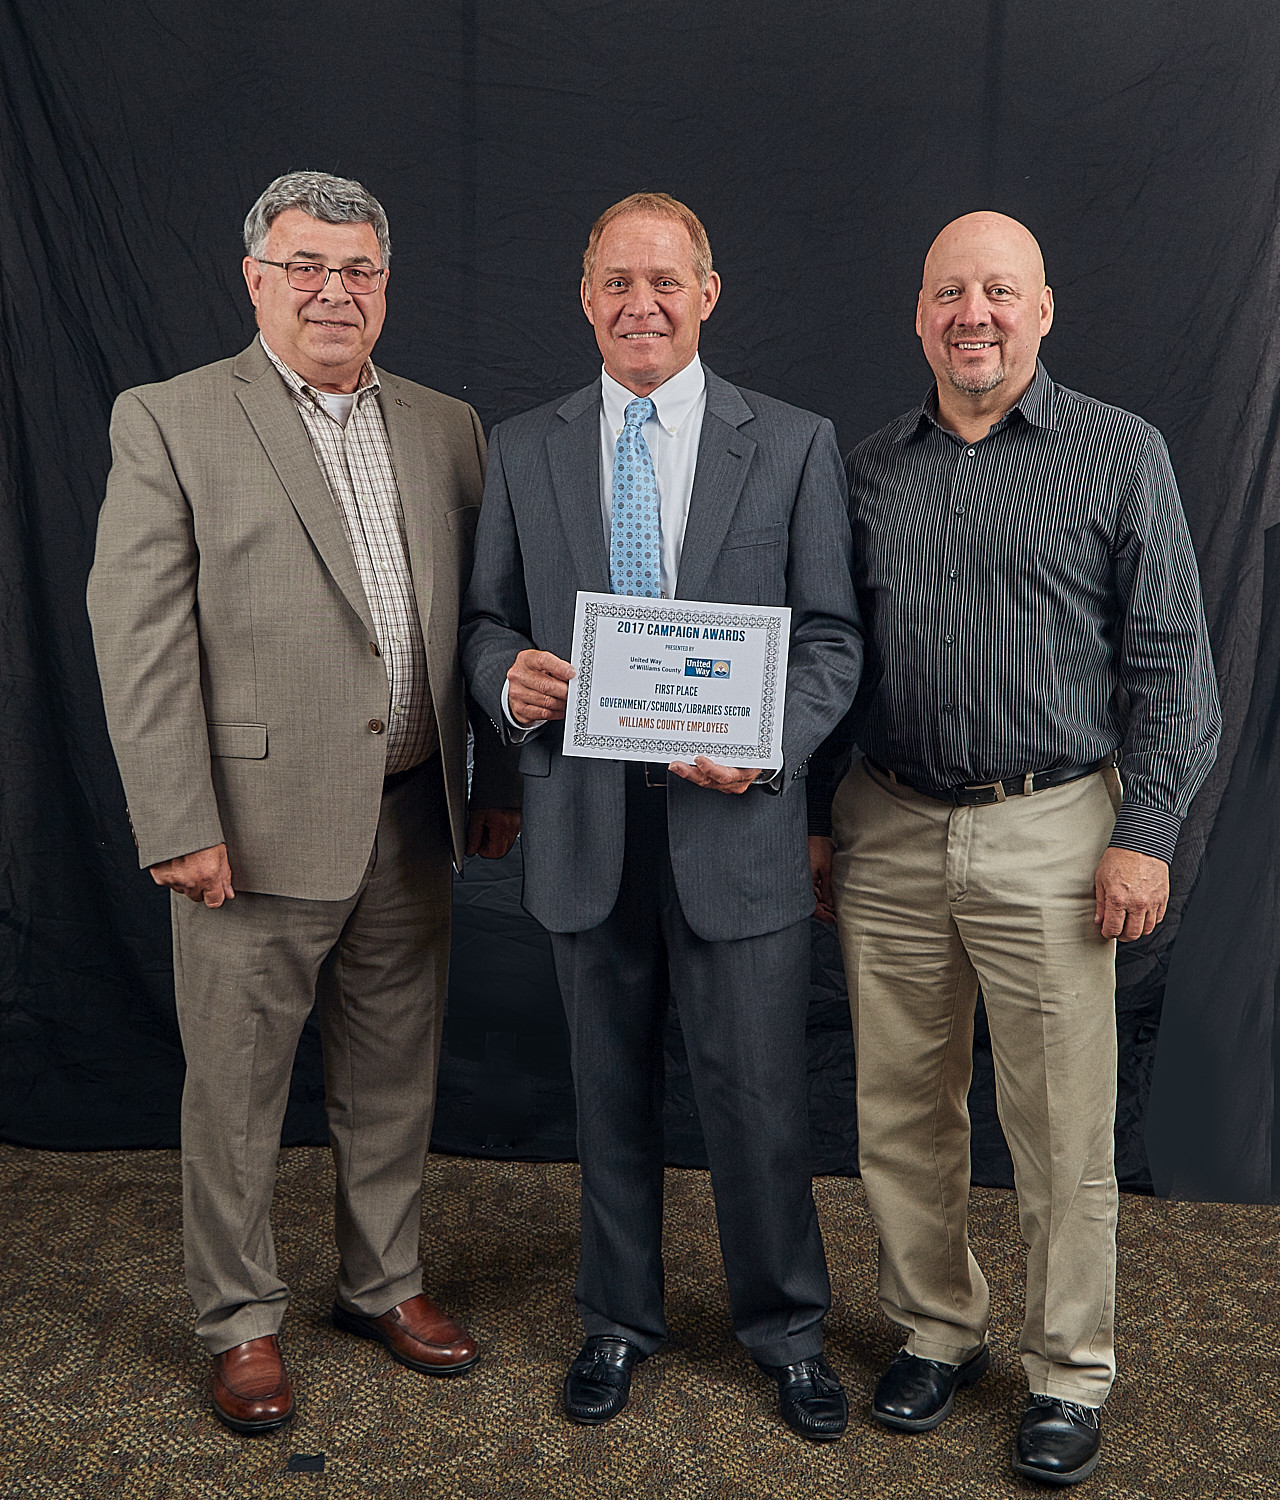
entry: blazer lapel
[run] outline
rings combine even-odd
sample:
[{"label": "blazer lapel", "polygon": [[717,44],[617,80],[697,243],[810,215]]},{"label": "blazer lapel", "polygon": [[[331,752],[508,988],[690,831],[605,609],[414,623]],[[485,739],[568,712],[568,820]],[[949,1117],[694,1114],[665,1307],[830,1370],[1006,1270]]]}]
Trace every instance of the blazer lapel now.
[{"label": "blazer lapel", "polygon": [[729,526],[757,443],[738,429],[755,416],[734,386],[707,371],[706,404],[675,595],[683,600],[700,598]]},{"label": "blazer lapel", "polygon": [[561,424],[547,437],[546,445],[555,498],[576,571],[576,587],[587,592],[610,592],[609,558],[605,543],[600,494],[600,385],[599,381],[569,397],[556,411]]},{"label": "blazer lapel", "polygon": [[236,393],[298,515],[335,582],[367,629],[371,640],[376,634],[355,562],[335,504],[293,400],[257,341],[233,363],[233,372],[241,382]]},{"label": "blazer lapel", "polygon": [[379,399],[391,447],[404,524],[411,572],[419,615],[425,631],[430,612],[433,582],[432,520],[435,498],[444,493],[438,462],[434,460],[426,441],[420,412],[416,416],[411,399],[396,394],[401,388],[395,378],[378,372],[381,389]]}]

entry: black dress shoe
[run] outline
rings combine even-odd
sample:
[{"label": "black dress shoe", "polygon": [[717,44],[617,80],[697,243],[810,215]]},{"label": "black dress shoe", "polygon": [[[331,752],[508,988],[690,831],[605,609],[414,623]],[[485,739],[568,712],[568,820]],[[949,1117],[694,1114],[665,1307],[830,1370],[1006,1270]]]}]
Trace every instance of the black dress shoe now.
[{"label": "black dress shoe", "polygon": [[637,1346],[625,1339],[613,1336],[593,1336],[586,1339],[568,1370],[563,1391],[564,1412],[572,1420],[583,1425],[597,1425],[612,1419],[625,1407],[630,1393],[631,1373],[634,1367],[647,1357]]},{"label": "black dress shoe", "polygon": [[1028,1399],[1015,1444],[1013,1468],[1020,1475],[1050,1485],[1064,1486],[1078,1483],[1091,1475],[1099,1462],[1101,1442],[1101,1409],[1033,1394]]},{"label": "black dress shoe", "polygon": [[840,1381],[822,1355],[784,1366],[759,1365],[760,1369],[776,1381],[779,1390],[780,1412],[787,1425],[800,1436],[813,1441],[833,1441],[844,1433],[848,1420],[847,1400]]},{"label": "black dress shoe", "polygon": [[917,1357],[903,1350],[896,1355],[877,1385],[872,1404],[872,1415],[883,1424],[901,1431],[922,1432],[934,1428],[952,1413],[956,1389],[976,1383],[986,1372],[990,1361],[989,1348],[984,1344],[963,1363],[956,1365]]}]

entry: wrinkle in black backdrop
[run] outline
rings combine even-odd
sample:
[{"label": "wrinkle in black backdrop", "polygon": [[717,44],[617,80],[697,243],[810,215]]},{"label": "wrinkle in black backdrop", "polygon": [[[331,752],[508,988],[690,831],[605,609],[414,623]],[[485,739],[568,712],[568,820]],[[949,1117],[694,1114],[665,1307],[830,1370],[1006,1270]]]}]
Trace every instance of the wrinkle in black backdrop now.
[{"label": "wrinkle in black backdrop", "polygon": [[[604,205],[636,187],[664,187],[695,205],[707,223],[726,290],[705,335],[704,357],[723,376],[833,416],[845,447],[916,400],[929,378],[910,327],[921,258],[936,229],[960,211],[993,206],[1025,220],[1043,242],[1059,315],[1043,354],[1056,379],[1142,413],[1168,437],[1201,561],[1227,719],[1221,762],[1190,818],[1175,867],[1172,915],[1155,938],[1121,953],[1121,1177],[1135,1186],[1147,1178],[1142,1128],[1169,958],[1228,779],[1254,687],[1262,606],[1263,530],[1277,519],[1271,469],[1276,397],[1279,16],[1241,0],[1206,9],[1190,0],[819,5],[797,10],[763,3],[400,3],[206,6],[0,0],[0,632],[0,1136],[47,1146],[172,1142],[182,1062],[171,1005],[166,899],[137,871],[100,707],[82,595],[108,459],[105,422],[115,392],[236,352],[253,332],[240,272],[239,222],[262,186],[281,170],[313,165],[361,177],[389,208],[395,251],[380,364],[473,401],[487,424],[591,379],[596,353],[577,304],[577,269],[587,226]],[[567,1140],[554,992],[509,894],[472,908],[465,884],[436,1141],[465,1149],[561,1153]],[[838,966],[816,941],[812,1101],[820,1165],[852,1167],[851,1078]],[[1269,1087],[1271,1063],[1247,1045],[1251,1016],[1214,988],[1212,942],[1179,992],[1193,1016],[1210,1005],[1236,1060]],[[981,1054],[974,1110],[979,1178],[1006,1171]],[[316,1131],[316,1075],[305,1054],[289,1128]],[[1226,836],[1218,880],[1252,890],[1256,874]],[[1272,983],[1274,955],[1259,945],[1250,982]],[[484,1111],[499,1096],[525,1103],[503,1122]],[[673,1041],[673,1119],[680,1124],[678,1050]],[[493,933],[478,968],[474,932]]]}]

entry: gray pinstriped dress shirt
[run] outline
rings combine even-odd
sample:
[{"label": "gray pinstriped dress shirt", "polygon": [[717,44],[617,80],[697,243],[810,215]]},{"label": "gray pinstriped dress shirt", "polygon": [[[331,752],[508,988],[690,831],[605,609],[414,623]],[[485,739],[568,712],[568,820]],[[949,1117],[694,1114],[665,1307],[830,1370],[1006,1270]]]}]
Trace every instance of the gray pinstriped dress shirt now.
[{"label": "gray pinstriped dress shirt", "polygon": [[937,425],[936,390],[920,405],[859,444],[847,461],[854,543],[854,578],[868,638],[868,664],[854,710],[811,772],[812,831],[825,832],[840,742],[853,736],[868,755],[920,790],[933,791],[1096,762],[1123,746],[1124,801],[1111,843],[1169,860],[1182,819],[1213,763],[1221,720],[1193,550],[1165,445],[1158,432],[1139,417],[1057,385],[1040,364],[1028,391],[984,439],[970,444]]}]

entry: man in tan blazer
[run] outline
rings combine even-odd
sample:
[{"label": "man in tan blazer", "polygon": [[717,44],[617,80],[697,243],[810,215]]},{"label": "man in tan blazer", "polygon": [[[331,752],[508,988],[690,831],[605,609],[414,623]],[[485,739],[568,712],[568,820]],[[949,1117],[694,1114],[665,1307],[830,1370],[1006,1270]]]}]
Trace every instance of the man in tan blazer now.
[{"label": "man in tan blazer", "polygon": [[289,1420],[294,1402],[277,1340],[289,1293],[276,1268],[269,1212],[293,1056],[308,1011],[318,1001],[337,1188],[336,1235],[340,1259],[333,1323],[384,1344],[398,1361],[424,1373],[457,1374],[475,1362],[475,1341],[422,1294],[419,1223],[447,974],[451,873],[465,853],[505,854],[518,829],[519,782],[483,716],[477,716],[470,823],[467,819],[467,713],[456,653],[457,618],[482,491],[485,446],[470,406],[374,368],[369,358],[384,320],[390,244],[383,208],[355,181],[302,171],[274,181],[246,218],[244,273],[261,335],[239,356],[121,395],[112,416],[113,458],[88,598],[107,714],[143,868],[172,892],[175,988],[187,1068],[182,1114],[185,1264],[200,1339],[213,1358],[213,1409],[234,1431],[265,1432]]}]

